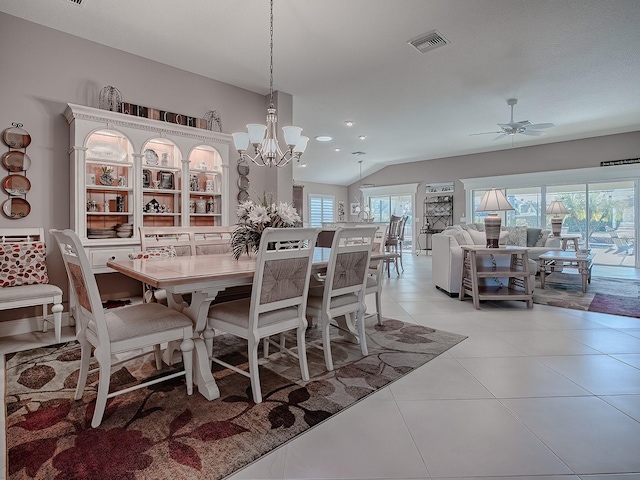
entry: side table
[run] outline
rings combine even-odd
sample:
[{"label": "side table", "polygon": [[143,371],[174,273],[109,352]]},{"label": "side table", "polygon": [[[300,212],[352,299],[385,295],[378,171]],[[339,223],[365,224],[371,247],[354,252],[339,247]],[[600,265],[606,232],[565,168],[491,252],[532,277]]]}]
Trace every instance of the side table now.
[{"label": "side table", "polygon": [[[533,308],[533,297],[531,285],[527,247],[508,246],[497,248],[490,248],[474,245],[461,246],[463,254],[462,271],[459,299],[464,300],[466,295],[472,296],[474,308],[479,309],[479,300],[521,300],[526,302],[528,308]],[[480,285],[480,278],[508,278],[507,286],[497,285]],[[510,255],[510,261],[508,266],[496,266],[495,255]],[[485,267],[478,259],[483,256],[491,256],[491,265]]]},{"label": "side table", "polygon": [[[587,285],[591,280],[591,272],[594,255],[578,256],[574,251],[548,251],[539,256],[539,266],[541,288],[545,289],[545,283],[581,284],[583,293],[587,292]],[[556,267],[564,265],[566,263],[577,264],[578,273],[563,273],[556,271]],[[547,271],[552,272],[547,275]]]}]

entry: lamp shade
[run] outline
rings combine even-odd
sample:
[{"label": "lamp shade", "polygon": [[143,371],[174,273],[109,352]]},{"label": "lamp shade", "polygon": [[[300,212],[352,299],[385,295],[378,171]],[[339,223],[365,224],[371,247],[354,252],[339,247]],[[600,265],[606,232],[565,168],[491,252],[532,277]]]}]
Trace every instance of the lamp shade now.
[{"label": "lamp shade", "polygon": [[479,205],[476,209],[477,212],[491,212],[513,210],[515,209],[508,201],[501,190],[493,188],[486,191]]},{"label": "lamp shade", "polygon": [[547,208],[546,213],[549,214],[559,215],[564,214],[568,214],[569,212],[565,206],[561,201],[552,201]]}]

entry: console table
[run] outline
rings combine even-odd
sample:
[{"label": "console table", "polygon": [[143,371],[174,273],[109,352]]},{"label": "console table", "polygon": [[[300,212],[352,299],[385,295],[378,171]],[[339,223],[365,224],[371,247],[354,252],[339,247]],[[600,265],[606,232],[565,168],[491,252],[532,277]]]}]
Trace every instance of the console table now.
[{"label": "console table", "polygon": [[[509,246],[497,248],[491,248],[475,245],[461,245],[463,255],[462,270],[459,298],[461,301],[465,299],[465,295],[470,295],[473,300],[474,308],[479,309],[479,300],[521,300],[526,302],[528,308],[533,308],[533,299],[528,257],[528,247]],[[498,281],[499,285],[482,285],[479,280],[483,278],[508,278],[507,286]],[[494,257],[498,255],[510,255],[508,266],[497,266]],[[480,257],[490,256],[491,261],[489,265],[480,261]]]}]

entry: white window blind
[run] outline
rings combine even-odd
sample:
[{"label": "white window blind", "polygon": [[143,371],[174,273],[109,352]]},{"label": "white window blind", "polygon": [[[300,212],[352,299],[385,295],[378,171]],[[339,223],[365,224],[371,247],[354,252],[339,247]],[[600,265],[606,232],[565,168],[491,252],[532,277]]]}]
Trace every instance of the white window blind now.
[{"label": "white window blind", "polygon": [[323,222],[334,222],[334,209],[335,197],[331,195],[327,195],[309,194],[310,212],[310,227],[321,227]]}]

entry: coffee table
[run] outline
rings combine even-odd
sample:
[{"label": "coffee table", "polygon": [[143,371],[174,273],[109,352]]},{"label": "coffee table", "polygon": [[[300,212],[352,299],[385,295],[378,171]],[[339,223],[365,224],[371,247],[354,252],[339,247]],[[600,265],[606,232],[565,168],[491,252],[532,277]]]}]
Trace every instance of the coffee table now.
[{"label": "coffee table", "polygon": [[[581,284],[583,293],[587,292],[587,285],[591,279],[591,272],[594,255],[578,256],[575,251],[549,251],[542,254],[538,257],[539,265],[541,288],[545,288],[545,283]],[[555,271],[556,267],[565,265],[566,263],[577,264],[578,274]],[[546,274],[547,270],[551,272],[549,275]]]}]

